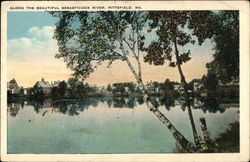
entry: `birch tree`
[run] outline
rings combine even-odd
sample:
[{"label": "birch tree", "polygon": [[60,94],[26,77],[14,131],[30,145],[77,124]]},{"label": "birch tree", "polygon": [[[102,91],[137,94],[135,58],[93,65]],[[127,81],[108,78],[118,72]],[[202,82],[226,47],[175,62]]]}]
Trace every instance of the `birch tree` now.
[{"label": "birch tree", "polygon": [[[147,20],[148,12],[51,12],[52,15],[59,17],[59,20],[56,26],[54,37],[57,41],[60,53],[56,54],[56,58],[63,58],[67,65],[67,67],[74,71],[74,75],[79,78],[86,79],[97,67],[101,65],[103,61],[108,61],[110,66],[114,60],[120,60],[125,61],[134,77],[142,93],[144,101],[149,109],[170,131],[179,144],[187,151],[192,151],[194,148],[193,144],[188,141],[173,125],[164,114],[161,113],[158,109],[158,105],[148,94],[143,83],[142,78],[140,56],[141,58],[141,50],[144,44],[145,37],[142,32],[142,31],[147,24]],[[131,64],[131,56],[136,60],[136,64]]]}]

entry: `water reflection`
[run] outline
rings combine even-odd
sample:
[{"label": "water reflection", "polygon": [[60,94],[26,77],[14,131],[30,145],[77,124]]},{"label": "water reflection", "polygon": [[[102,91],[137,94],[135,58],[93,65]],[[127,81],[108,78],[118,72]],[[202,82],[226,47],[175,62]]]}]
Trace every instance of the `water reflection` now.
[{"label": "water reflection", "polygon": [[[25,106],[33,106],[35,113],[40,113],[41,109],[46,108],[51,108],[51,113],[60,113],[71,116],[79,115],[79,113],[91,107],[98,107],[98,104],[101,103],[107,104],[109,108],[128,108],[132,109],[139,105],[145,104],[142,97],[103,97],[101,98],[88,98],[80,100],[59,100],[53,101],[49,99],[48,100],[30,101],[8,102],[8,111],[10,116],[14,117],[18,114],[19,110]],[[210,97],[196,97],[198,98],[193,98],[189,100],[190,104],[193,109],[201,109],[204,113],[208,112],[209,113],[218,113],[216,112],[224,113],[227,108],[234,107],[239,107],[239,103],[230,103],[230,101],[222,101],[222,100]],[[188,104],[183,97],[176,98],[165,96],[161,97],[154,97],[154,100],[161,106],[165,107],[165,109],[169,111],[177,105],[180,105],[181,111],[186,111]]]},{"label": "water reflection", "polygon": [[[214,148],[208,151],[207,153],[218,153],[216,152],[223,153],[234,153],[239,152],[240,133],[239,128],[239,122],[237,121],[230,123],[225,131],[219,134],[213,141],[216,144]],[[178,153],[185,153],[185,151],[177,142],[176,145],[174,149],[173,148],[173,152]]]},{"label": "water reflection", "polygon": [[[139,150],[144,153],[161,152],[171,152],[175,145],[175,140],[162,124],[146,109],[146,105],[140,97],[135,98],[131,97],[104,97],[100,98],[87,98],[80,100],[53,100],[14,102],[8,102],[8,151],[11,153],[72,153],[138,153]],[[234,121],[238,121],[237,109],[231,107],[238,107],[229,102],[225,102],[214,98],[193,98],[190,103],[194,114],[196,127],[199,128],[199,117],[206,117],[208,127],[213,140],[221,133],[225,131],[228,124]],[[159,110],[170,119],[175,126],[189,141],[193,140],[186,108],[185,107],[185,98],[174,98],[166,96],[163,96],[154,98],[159,105]],[[39,145],[33,145],[34,141],[39,136]],[[54,137],[49,136],[52,132],[56,132]],[[24,136],[16,136],[19,134],[24,134],[30,132]],[[24,148],[23,141],[28,144]],[[41,145],[45,148],[37,147]],[[124,137],[122,141],[120,137]]]},{"label": "water reflection", "polygon": [[195,98],[193,102],[193,108],[196,109],[201,109],[205,114],[206,112],[213,113],[218,113],[216,112],[224,113],[226,109],[230,108],[231,107],[239,107],[239,102],[238,104],[237,100],[234,100],[230,102],[230,100],[222,100],[211,97],[203,97],[198,98]]},{"label": "water reflection", "polygon": [[9,112],[10,116],[15,117],[18,113],[19,109],[20,111],[21,105],[20,103],[11,103],[9,104],[8,105],[7,111]]}]

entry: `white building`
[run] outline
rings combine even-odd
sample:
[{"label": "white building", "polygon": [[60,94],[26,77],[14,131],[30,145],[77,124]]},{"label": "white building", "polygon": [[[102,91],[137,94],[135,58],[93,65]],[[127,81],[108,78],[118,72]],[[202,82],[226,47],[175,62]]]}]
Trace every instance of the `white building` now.
[{"label": "white building", "polygon": [[42,78],[41,81],[37,81],[36,84],[36,86],[41,88],[44,94],[49,94],[51,91],[53,87],[54,86],[51,86],[49,82],[44,80],[44,78]]}]

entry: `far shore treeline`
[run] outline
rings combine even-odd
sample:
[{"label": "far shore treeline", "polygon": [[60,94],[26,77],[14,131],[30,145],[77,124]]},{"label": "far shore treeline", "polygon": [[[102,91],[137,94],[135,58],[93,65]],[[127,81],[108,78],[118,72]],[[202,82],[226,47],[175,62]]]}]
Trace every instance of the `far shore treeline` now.
[{"label": "far shore treeline", "polygon": [[[8,88],[7,92],[9,101],[33,99],[32,100],[46,99],[48,98],[53,100],[64,99],[82,99],[88,97],[141,97],[141,93],[140,90],[136,84],[132,82],[124,82],[118,83],[108,84],[108,86],[103,86],[99,87],[85,83],[74,78],[70,78],[66,81],[56,81],[50,83],[43,78],[42,77],[41,81],[37,81],[33,87],[27,88],[20,87],[15,79],[8,82]],[[194,96],[202,96],[223,97],[234,98],[239,96],[239,86],[236,84],[221,84],[206,76],[201,79],[194,79],[188,83],[188,91]],[[180,83],[167,79],[163,82],[152,81],[146,83],[146,87],[150,95],[155,96],[159,96],[178,97],[184,93],[184,89],[182,87]]]}]

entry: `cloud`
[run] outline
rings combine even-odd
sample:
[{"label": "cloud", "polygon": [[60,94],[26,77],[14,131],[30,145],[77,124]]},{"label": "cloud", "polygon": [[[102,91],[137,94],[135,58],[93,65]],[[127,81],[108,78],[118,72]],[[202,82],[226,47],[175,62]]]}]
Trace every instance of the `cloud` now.
[{"label": "cloud", "polygon": [[30,35],[30,37],[25,37],[13,39],[9,40],[7,45],[8,59],[9,60],[20,60],[24,61],[51,58],[53,58],[56,53],[57,53],[58,49],[56,42],[57,41],[52,38],[53,37],[53,33],[55,28],[54,26],[45,26],[41,28],[36,27],[32,27],[27,31],[27,35]]},{"label": "cloud", "polygon": [[[72,72],[66,68],[66,64],[61,59],[57,59],[54,57],[58,50],[57,42],[53,38],[54,26],[45,26],[40,28],[36,27],[31,27],[27,32],[27,37],[8,40],[8,56],[7,60],[8,68],[8,79],[16,78],[20,84],[26,87],[34,85],[36,81],[41,79],[41,76],[50,81],[57,80],[67,80]],[[135,81],[133,76],[125,62],[119,61],[115,61],[110,69],[107,69],[106,66],[100,66],[86,81],[90,83],[90,84],[105,85],[109,83],[118,82]],[[183,65],[183,71],[186,77],[187,81],[191,81],[194,78],[199,78],[208,71],[204,65],[212,60],[212,54],[210,42],[195,48],[191,48],[192,52],[192,58],[190,61]],[[151,66],[145,63],[142,62],[143,78],[145,82],[152,80],[163,82],[167,77],[171,80],[179,81],[180,79],[177,68],[170,68],[167,64],[163,66]],[[136,70],[136,64],[134,60],[130,58]]]},{"label": "cloud", "polygon": [[54,26],[45,26],[41,28],[35,27],[33,27],[28,30],[28,33],[32,36],[40,40],[49,40],[53,38],[53,35],[55,28]]},{"label": "cloud", "polygon": [[21,86],[28,87],[34,85],[36,81],[41,79],[42,76],[48,80],[60,80],[67,79],[70,75],[70,70],[66,68],[65,62],[64,64],[62,60],[57,59],[54,57],[58,50],[57,42],[53,38],[53,34],[55,27],[53,26],[45,26],[40,28],[38,27],[32,27],[25,33],[26,37],[19,38],[8,40],[7,45],[7,59],[8,71],[7,73],[9,81],[12,78],[16,78]]}]

